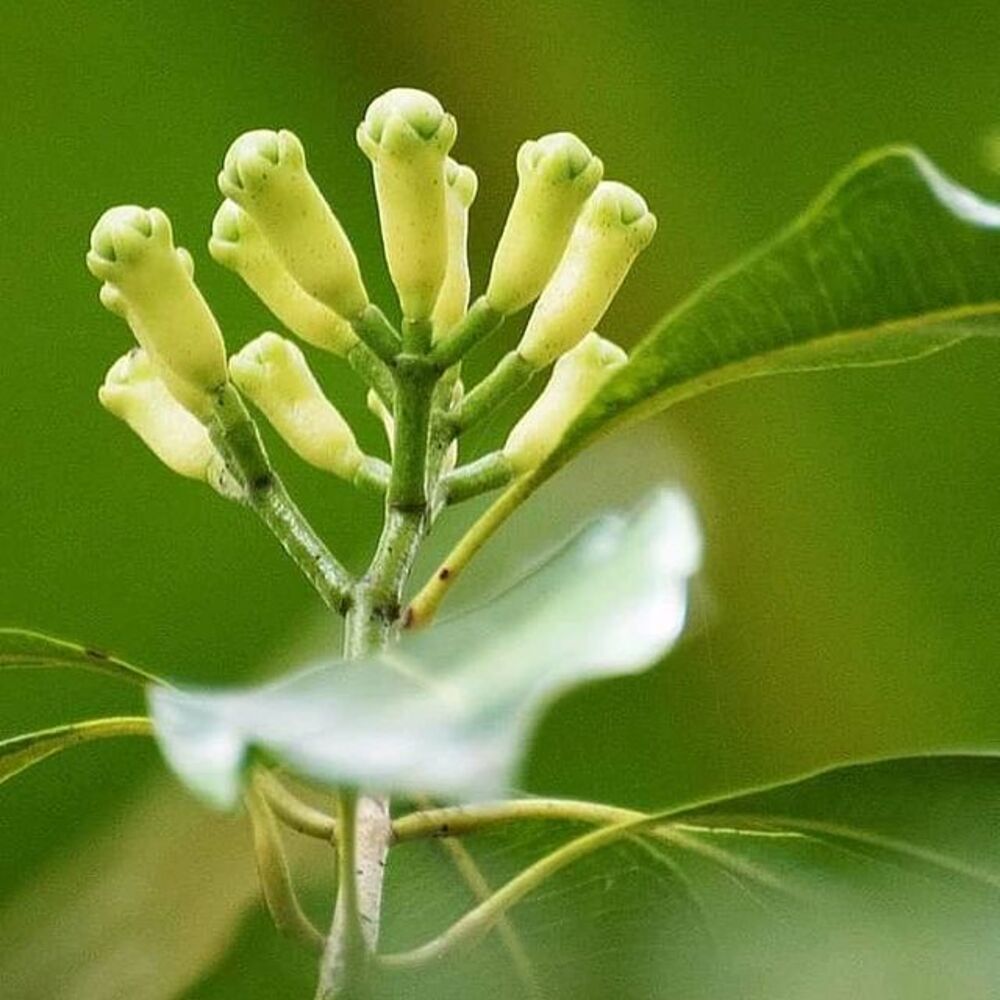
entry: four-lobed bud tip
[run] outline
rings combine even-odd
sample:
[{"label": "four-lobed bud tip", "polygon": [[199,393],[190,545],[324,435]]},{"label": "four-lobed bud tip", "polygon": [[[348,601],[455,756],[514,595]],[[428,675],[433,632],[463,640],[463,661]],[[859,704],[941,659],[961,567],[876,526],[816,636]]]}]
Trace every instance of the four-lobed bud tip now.
[{"label": "four-lobed bud tip", "polygon": [[348,480],[352,480],[364,459],[350,427],[319,386],[301,350],[291,341],[272,332],[266,332],[248,344],[230,359],[230,371],[234,383],[265,415],[275,429],[292,449],[308,463]]},{"label": "four-lobed bud tip", "polygon": [[592,331],[557,361],[547,384],[535,402],[510,432],[503,449],[504,454],[514,472],[520,474],[536,468],[555,448],[566,431],[612,374],[626,362],[628,356],[619,346]]},{"label": "four-lobed bud tip", "polygon": [[305,291],[293,278],[251,217],[233,201],[226,199],[216,213],[208,246],[212,257],[219,263],[237,273],[268,308],[287,328],[312,345],[339,355],[345,355],[358,341],[349,322]]},{"label": "four-lobed bud tip", "polygon": [[206,482],[223,495],[233,497],[239,495],[239,489],[212,443],[205,427],[173,397],[148,354],[140,348],[135,348],[115,362],[108,372],[98,394],[100,403],[112,414],[125,422],[166,466],[182,476]]},{"label": "four-lobed bud tip", "polygon": [[298,138],[290,131],[255,130],[241,135],[228,150],[217,182],[222,194],[242,208],[257,226],[276,256],[294,279],[306,292],[349,321],[360,315],[369,303],[355,253],[341,225],[308,171],[303,148]]},{"label": "four-lobed bud tip", "polygon": [[[293,449],[309,463],[351,480],[366,461],[350,428],[319,387],[299,347],[274,333],[264,333],[226,363],[222,332],[194,281],[194,264],[187,251],[174,245],[170,221],[160,209],[126,205],[107,210],[93,230],[86,264],[101,281],[101,303],[128,322],[142,348],[117,361],[100,392],[101,404],[126,421],[167,465],[184,475],[207,480],[228,496],[236,490],[204,426],[213,422],[229,377],[262,410]],[[512,469],[521,473],[541,463],[610,374],[626,360],[623,350],[593,333],[636,258],[654,236],[657,221],[639,194],[623,184],[602,180],[603,164],[578,137],[564,131],[523,143],[517,155],[518,186],[494,257],[484,301],[494,314],[513,314],[537,299],[516,353],[536,370],[558,359],[546,389],[509,435],[503,451]],[[344,230],[310,174],[301,142],[291,131],[254,130],[241,135],[229,148],[217,183],[225,198],[214,220],[208,249],[215,260],[237,273],[288,329],[313,345],[344,356],[356,347],[370,305],[356,256]],[[469,210],[479,186],[474,171],[447,156],[458,133],[454,119],[430,93],[398,87],[372,101],[357,132],[357,142],[372,163],[384,249],[406,322],[431,325],[435,341],[460,328],[470,305],[468,248]],[[380,401],[376,409],[391,434],[393,417]]]},{"label": "four-lobed bud tip", "polygon": [[518,186],[494,258],[486,296],[491,306],[501,313],[509,314],[519,311],[537,298],[554,272],[565,250],[577,218],[603,176],[603,164],[576,135],[564,132],[551,134],[522,144],[517,157]]},{"label": "four-lobed bud tip", "polygon": [[638,254],[648,245],[656,231],[657,223],[642,197],[625,184],[603,180],[588,200],[574,227],[564,254],[534,308],[517,350],[521,357],[535,367],[543,367],[570,349],[598,324],[621,285]]},{"label": "four-lobed bud tip", "polygon": [[395,88],[372,101],[357,131],[357,143],[372,163],[384,249],[390,273],[406,320],[419,323],[430,319],[445,277],[449,258],[445,161],[458,133],[455,119],[443,109],[439,101],[427,92],[408,88]]},{"label": "four-lobed bud tip", "polygon": [[127,321],[135,336],[162,371],[163,378],[180,401],[198,415],[203,415],[212,394],[226,382],[225,348],[219,326],[193,279],[193,263],[188,252],[174,246],[169,218],[158,208],[146,209],[131,205],[114,207],[103,214],[93,229],[87,263],[92,274],[104,282],[100,296],[103,305]]}]

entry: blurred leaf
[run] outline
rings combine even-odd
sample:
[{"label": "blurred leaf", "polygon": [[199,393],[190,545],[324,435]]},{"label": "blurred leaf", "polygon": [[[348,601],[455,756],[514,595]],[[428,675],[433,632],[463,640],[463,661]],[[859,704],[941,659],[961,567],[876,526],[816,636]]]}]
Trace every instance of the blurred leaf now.
[{"label": "blurred leaf", "polygon": [[93,647],[87,647],[24,629],[0,628],[0,670],[7,668],[80,668],[110,675],[143,686],[150,683],[163,684],[160,679],[140,668],[134,666]]},{"label": "blurred leaf", "polygon": [[678,401],[731,382],[783,372],[892,363],[921,357],[977,334],[1000,332],[1000,206],[983,200],[946,177],[919,150],[895,147],[870,153],[848,169],[784,232],[712,281],[665,318],[641,343],[573,426],[538,474],[543,479],[594,437],[621,424],[653,415]]},{"label": "blurred leaf", "polygon": [[370,662],[329,662],[277,683],[229,692],[177,692],[153,687],[150,697],[157,736],[169,763],[190,787],[217,806],[231,807],[238,798],[242,771],[251,750],[259,750],[311,778],[331,784],[433,794],[450,798],[481,798],[501,793],[510,785],[537,716],[561,692],[586,680],[644,669],[674,644],[684,624],[687,584],[699,561],[699,535],[689,505],[680,495],[664,493],[629,520],[608,516],[594,523],[534,574],[483,608],[408,638]]},{"label": "blurred leaf", "polygon": [[[260,895],[244,816],[227,817],[205,810],[165,777],[108,812],[98,827],[75,825],[69,848],[32,872],[18,891],[5,894],[0,910],[0,979],[3,997],[36,1000],[176,1000],[220,961],[238,932],[239,923]],[[268,925],[271,938],[278,940],[286,961],[295,955]],[[31,835],[45,835],[43,822]]]},{"label": "blurred leaf", "polygon": [[[540,988],[535,994],[519,986],[503,942],[495,930],[468,949],[461,949],[418,969],[383,968],[380,996],[399,1000],[466,1000],[528,1000],[538,996],[584,1000],[653,1000],[668,996],[694,1000],[709,996],[704,979],[716,959],[691,894],[669,865],[650,855],[640,840],[623,839],[559,872],[507,914],[522,941]],[[456,875],[436,839],[402,843],[390,852],[380,948],[386,954],[419,946],[457,920],[478,901]],[[497,889],[570,838],[589,832],[586,826],[550,821],[497,828],[461,838],[488,882]]]},{"label": "blurred leaf", "polygon": [[153,731],[151,721],[144,717],[118,717],[81,722],[26,734],[0,741],[0,784],[22,771],[54,754],[85,742],[106,738],[135,735],[151,735]]},{"label": "blurred leaf", "polygon": [[[993,998],[1000,964],[1000,755],[952,755],[903,758],[841,767],[778,786],[649,818],[641,839],[634,820],[605,828],[603,846],[541,884],[510,913],[542,975],[546,996],[607,996],[611,988],[599,966],[618,970],[626,997],[661,996],[650,983],[685,984],[676,996],[762,998],[938,997]],[[525,841],[522,827],[504,827],[463,840],[497,888],[538,857],[537,830]],[[454,905],[447,908],[423,882],[409,889],[426,919],[408,924],[400,941],[389,913],[389,947],[421,945],[456,920]],[[477,964],[457,951],[427,972],[417,971],[406,996],[447,996],[476,975]],[[628,872],[628,893],[643,902],[637,915],[614,892]],[[478,970],[490,968],[494,980],[501,960],[494,943]],[[399,897],[405,902],[410,859],[389,873],[405,883]],[[477,985],[476,996],[504,996],[504,992]],[[399,997],[405,980],[400,972],[392,981]],[[541,853],[557,850],[560,844],[547,839]],[[567,824],[554,824],[566,843]],[[613,952],[600,948],[613,940]]]},{"label": "blurred leaf", "polygon": [[[672,816],[668,829],[668,852],[692,889],[719,948],[739,974],[742,996],[850,997],[855,996],[993,996],[1000,967],[1000,755],[947,755],[896,759],[836,768],[795,782],[707,804]],[[829,981],[816,972],[820,961],[840,973]]]}]

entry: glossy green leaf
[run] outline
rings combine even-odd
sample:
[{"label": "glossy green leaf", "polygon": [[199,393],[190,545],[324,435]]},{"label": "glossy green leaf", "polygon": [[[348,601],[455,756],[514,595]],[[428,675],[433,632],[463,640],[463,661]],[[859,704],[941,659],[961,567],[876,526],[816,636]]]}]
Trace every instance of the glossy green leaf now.
[{"label": "glossy green leaf", "polygon": [[918,150],[898,146],[870,153],[847,170],[785,231],[709,283],[671,313],[635,348],[627,364],[614,376],[567,433],[559,449],[538,474],[542,479],[593,438],[619,425],[655,414],[676,402],[728,383],[774,373],[899,362],[929,354],[974,335],[1000,333],[1000,205],[989,203],[947,178]]},{"label": "glossy green leaf", "polygon": [[153,732],[150,720],[144,717],[115,717],[75,723],[26,734],[0,741],[0,783],[4,782],[31,766],[55,754],[74,746],[95,740],[120,736],[149,735]]},{"label": "glossy green leaf", "polygon": [[512,781],[531,728],[541,711],[563,690],[591,679],[642,670],[666,652],[679,636],[685,616],[687,584],[699,561],[699,534],[685,499],[664,493],[629,520],[610,516],[594,523],[534,574],[481,609],[409,637],[371,662],[329,662],[267,686],[233,691],[176,692],[153,687],[149,695],[158,738],[169,764],[193,790],[222,807],[233,806],[239,795],[242,772],[251,749],[280,760],[304,776],[330,784],[433,794],[450,798],[477,798],[502,793]]},{"label": "glossy green leaf", "polygon": [[154,675],[95,648],[83,646],[31,631],[13,628],[0,628],[0,670],[8,668],[65,668],[82,669],[99,672],[143,686],[165,683]]},{"label": "glossy green leaf", "polygon": [[[713,803],[672,816],[664,846],[689,887],[719,948],[740,972],[745,996],[990,996],[1000,970],[1000,756],[951,755],[898,759],[838,768],[799,781]],[[894,993],[880,992],[893,982]]]},{"label": "glossy green leaf", "polygon": [[[980,1000],[995,996],[1000,958],[1000,755],[946,755],[904,758],[840,767],[781,785],[651,817],[644,828],[615,820],[604,830],[615,837],[545,881],[506,914],[519,928],[548,995],[612,996],[614,983],[604,983],[605,993],[588,991],[604,965],[626,980],[636,996],[659,996],[664,982],[678,988],[677,996],[750,1000],[833,1000],[959,997]],[[489,882],[498,890],[539,857],[538,838],[545,854],[594,831],[551,822],[541,834],[536,822],[490,828],[463,838]],[[412,948],[436,937],[470,907],[448,905],[425,879],[403,896],[428,919],[398,935],[389,908],[387,950]],[[427,978],[474,977],[476,965],[458,948],[429,969]],[[406,886],[413,859],[402,845],[389,875]]]}]

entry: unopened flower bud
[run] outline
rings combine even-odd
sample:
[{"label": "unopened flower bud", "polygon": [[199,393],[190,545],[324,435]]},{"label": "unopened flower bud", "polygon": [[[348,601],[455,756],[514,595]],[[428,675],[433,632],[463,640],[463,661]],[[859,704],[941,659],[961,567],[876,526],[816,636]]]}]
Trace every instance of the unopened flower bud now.
[{"label": "unopened flower bud", "polygon": [[471,283],[467,247],[469,211],[477,192],[478,182],[475,172],[469,166],[464,166],[449,158],[446,163],[448,246],[448,268],[433,311],[434,339],[437,340],[447,335],[465,316],[468,306]]},{"label": "unopened flower bud", "polygon": [[494,257],[486,297],[493,309],[506,314],[517,312],[538,297],[559,263],[581,210],[601,179],[604,164],[572,133],[553,133],[523,144],[517,155],[518,187]]},{"label": "unopened flower bud", "polygon": [[656,219],[640,195],[622,183],[603,181],[595,190],[575,226],[565,253],[534,309],[518,348],[520,356],[537,367],[543,367],[578,343],[583,336],[597,325],[621,285],[637,255],[648,245],[656,230]]},{"label": "unopened flower bud", "polygon": [[226,199],[216,213],[209,245],[210,254],[219,263],[237,273],[266,306],[287,328],[312,345],[343,356],[358,340],[349,323],[331,309],[305,291],[293,278],[249,215],[234,202]]},{"label": "unopened flower bud", "polygon": [[356,255],[342,227],[308,171],[303,148],[298,138],[290,131],[255,130],[241,135],[228,150],[217,184],[223,194],[238,205],[252,218],[275,253],[298,284],[308,293],[347,319],[353,319],[367,307],[368,300]]},{"label": "unopened flower bud", "polygon": [[206,482],[226,496],[238,495],[238,488],[226,469],[204,426],[175,399],[159,375],[157,367],[142,348],[136,348],[117,360],[108,372],[98,394],[101,404],[111,413],[124,421],[165,465],[182,476]]},{"label": "unopened flower bud", "polygon": [[628,356],[619,346],[592,332],[558,360],[546,386],[536,401],[511,431],[502,450],[514,471],[519,474],[537,467],[554,449],[567,429],[612,374],[626,362]]},{"label": "unopened flower bud", "polygon": [[140,344],[158,364],[169,371],[168,383],[184,404],[201,411],[205,405],[201,400],[226,382],[225,348],[219,326],[193,279],[193,263],[188,252],[174,246],[170,223],[166,215],[158,208],[146,209],[135,206],[120,206],[104,212],[93,230],[87,264],[92,274],[104,282],[100,297],[104,305],[127,321]]},{"label": "unopened flower bud", "polygon": [[382,426],[391,451],[393,444],[395,432],[395,423],[392,413],[377,392],[373,389],[369,389],[366,398],[367,409],[378,419]]},{"label": "unopened flower bud", "polygon": [[394,88],[372,101],[357,132],[357,143],[372,162],[384,248],[390,274],[397,291],[404,316],[409,321],[429,320],[448,268],[448,235],[446,201],[445,160],[458,132],[455,121],[432,95],[416,89]]},{"label": "unopened flower bud", "polygon": [[272,332],[266,332],[248,344],[230,359],[230,372],[234,382],[266,416],[275,429],[295,452],[308,463],[346,479],[352,479],[364,457],[348,424],[322,391],[298,345]]}]

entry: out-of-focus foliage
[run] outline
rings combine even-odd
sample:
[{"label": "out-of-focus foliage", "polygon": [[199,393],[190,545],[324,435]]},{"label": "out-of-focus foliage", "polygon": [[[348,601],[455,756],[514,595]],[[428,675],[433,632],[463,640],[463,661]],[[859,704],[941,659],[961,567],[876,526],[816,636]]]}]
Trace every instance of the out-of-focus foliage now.
[{"label": "out-of-focus foliage", "polygon": [[[662,221],[601,332],[631,345],[680,296],[783,225],[838,168],[865,149],[898,139],[919,144],[952,176],[989,196],[1000,188],[981,153],[995,145],[1000,86],[995,70],[1000,10],[984,0],[945,4],[697,3],[466,3],[269,2],[69,5],[45,0],[4,10],[0,90],[4,98],[2,435],[0,620],[97,642],[161,673],[206,683],[238,679],[300,660],[302,648],[332,647],[315,600],[258,525],[196,486],[172,479],[95,402],[105,368],[127,345],[120,327],[99,308],[81,258],[92,222],[109,203],[159,204],[169,210],[235,349],[270,321],[231,275],[212,265],[203,247],[217,199],[213,177],[231,138],[251,126],[288,125],[305,139],[313,169],[353,237],[374,294],[388,302],[368,169],[350,137],[371,94],[402,82],[435,91],[459,117],[461,158],[481,174],[471,239],[475,281],[481,286],[514,184],[513,155],[520,140],[562,127],[577,130],[604,159],[610,175],[634,182]],[[538,739],[526,782],[531,789],[657,807],[863,755],[997,742],[1000,694],[994,675],[1000,652],[994,610],[1000,589],[1000,532],[996,532],[1000,350],[986,340],[904,368],[782,378],[723,390],[593,451],[555,479],[505,530],[454,596],[480,599],[524,567],[524,552],[548,547],[599,505],[622,506],[653,481],[678,480],[696,495],[705,529],[707,568],[698,588],[692,635],[666,666],[644,677],[595,686],[563,700]],[[144,785],[158,758],[138,741],[79,751],[58,767],[43,764],[0,791],[0,920],[6,929],[44,899],[50,915],[115,857],[132,872],[85,912],[95,928],[128,927],[150,909],[133,888],[155,877],[136,856],[94,852],[108,810],[128,843],[133,827],[119,817],[152,808]],[[0,678],[0,735],[137,708],[136,696],[82,675],[51,689],[50,678],[27,672]],[[359,565],[377,520],[376,505],[292,462],[276,441],[272,449],[306,509],[351,564]],[[302,971],[306,996],[313,973],[255,916],[244,940],[204,987],[204,996],[271,997],[291,966]],[[159,976],[173,935],[151,932],[133,954],[149,1000],[180,982]],[[380,441],[355,382],[333,360],[319,363],[370,449]],[[186,859],[213,858],[189,825],[143,825],[146,856],[161,836]],[[92,1000],[112,997],[113,967],[93,972],[110,953],[96,936],[72,967],[91,967]],[[179,892],[157,897],[160,927],[194,926],[203,910]],[[410,906],[401,918],[413,935],[423,912]],[[482,434],[483,445],[504,436],[499,420]],[[58,869],[62,895],[40,895]],[[454,538],[459,525],[442,523],[439,546]],[[66,998],[52,980],[33,995]],[[2,950],[0,979],[15,953]]]},{"label": "out-of-focus foliage", "polygon": [[700,538],[693,513],[683,495],[662,493],[629,518],[609,515],[593,522],[556,555],[481,608],[421,632],[406,634],[388,650],[358,663],[331,658],[261,686],[233,690],[149,691],[157,740],[176,775],[209,804],[230,810],[239,802],[245,771],[256,753],[329,788],[354,787],[467,801],[505,797],[517,779],[535,724],[559,695],[589,681],[643,671],[675,645],[686,619],[688,587],[700,561]]}]

